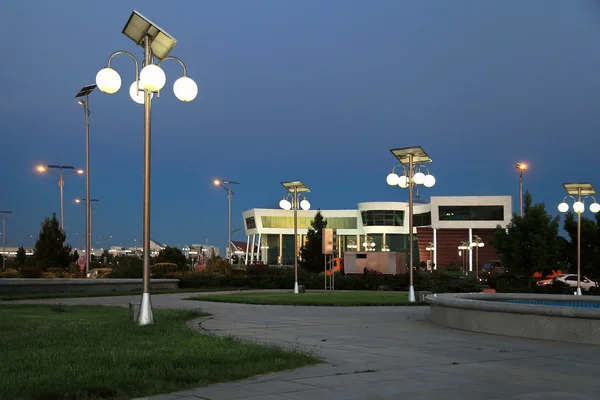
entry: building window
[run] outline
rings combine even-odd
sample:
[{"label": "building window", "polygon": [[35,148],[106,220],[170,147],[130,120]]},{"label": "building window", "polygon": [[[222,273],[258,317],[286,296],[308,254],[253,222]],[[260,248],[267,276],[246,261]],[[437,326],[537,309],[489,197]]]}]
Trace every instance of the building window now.
[{"label": "building window", "polygon": [[439,220],[442,221],[504,221],[504,207],[500,205],[491,205],[489,206],[439,206]]},{"label": "building window", "polygon": [[[261,216],[262,220],[263,228],[293,229],[293,217],[281,216]],[[338,229],[357,229],[357,219],[354,217],[330,217],[328,218],[324,218],[327,222],[327,228]],[[298,229],[306,229],[310,228],[314,217],[298,217]]]},{"label": "building window", "polygon": [[250,218],[246,218],[245,223],[246,221],[246,229],[254,229],[256,228],[256,224],[255,219],[254,217],[248,217]]},{"label": "building window", "polygon": [[413,226],[430,226],[431,224],[431,212],[425,212],[427,213],[415,214],[413,216]]},{"label": "building window", "polygon": [[362,211],[361,214],[363,226],[403,226],[404,212],[403,210],[368,210],[366,211]]}]

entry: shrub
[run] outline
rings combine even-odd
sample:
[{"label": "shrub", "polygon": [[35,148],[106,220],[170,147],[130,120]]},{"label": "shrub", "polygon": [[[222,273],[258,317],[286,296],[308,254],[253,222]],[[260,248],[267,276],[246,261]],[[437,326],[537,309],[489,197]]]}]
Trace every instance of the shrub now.
[{"label": "shrub", "polygon": [[46,272],[51,273],[57,274],[61,274],[65,272],[64,268],[59,267],[57,268],[47,268]]},{"label": "shrub", "polygon": [[112,271],[110,274],[110,278],[142,278],[143,274],[143,261],[141,258],[134,256],[119,256],[114,259]]},{"label": "shrub", "polygon": [[164,278],[167,274],[172,273],[170,274],[177,272],[178,268],[178,264],[165,262],[163,263],[158,263],[151,265],[150,270],[152,278]]},{"label": "shrub", "polygon": [[42,272],[41,274],[41,278],[48,279],[52,279],[59,278],[59,275],[55,273],[51,272]]},{"label": "shrub", "polygon": [[0,278],[19,278],[20,276],[19,271],[15,269],[7,269],[3,271],[0,271]]},{"label": "shrub", "polygon": [[96,268],[98,269],[90,270],[90,273],[92,277],[101,279],[104,278],[109,278],[112,272],[112,268]]},{"label": "shrub", "polygon": [[23,266],[19,268],[20,277],[25,278],[38,278],[41,276],[41,272],[42,272],[40,267],[33,267]]}]

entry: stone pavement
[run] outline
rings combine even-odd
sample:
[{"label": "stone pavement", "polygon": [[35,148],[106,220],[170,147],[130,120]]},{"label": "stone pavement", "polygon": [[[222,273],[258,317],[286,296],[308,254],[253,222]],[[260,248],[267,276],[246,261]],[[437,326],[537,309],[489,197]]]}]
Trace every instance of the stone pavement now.
[{"label": "stone pavement", "polygon": [[[199,308],[214,315],[192,322],[194,329],[207,330],[217,334],[232,335],[257,342],[304,348],[323,358],[327,364],[267,375],[241,381],[150,397],[151,400],[235,400],[342,399],[346,400],[395,399],[510,399],[515,400],[600,399],[600,346],[581,345],[503,337],[455,330],[435,326],[428,321],[429,307],[300,307],[243,305],[182,300],[193,294],[154,295],[152,299],[154,308]],[[123,305],[139,301],[139,296],[21,301],[30,303],[97,304]]]}]

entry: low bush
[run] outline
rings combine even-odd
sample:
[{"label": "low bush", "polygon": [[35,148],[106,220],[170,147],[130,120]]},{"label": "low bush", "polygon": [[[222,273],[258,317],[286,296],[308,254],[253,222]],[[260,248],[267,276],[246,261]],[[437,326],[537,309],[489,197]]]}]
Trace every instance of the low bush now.
[{"label": "low bush", "polygon": [[47,268],[46,272],[50,273],[59,274],[64,274],[65,270],[64,268],[59,267],[57,268]]},{"label": "low bush", "polygon": [[158,263],[151,265],[150,270],[152,278],[165,278],[167,274],[172,274],[177,272],[178,268],[177,264],[164,262],[165,263]]},{"label": "low bush", "polygon": [[22,278],[37,278],[41,277],[42,272],[40,267],[21,266],[19,269],[19,273]]},{"label": "low bush", "polygon": [[21,276],[18,270],[14,269],[7,269],[3,271],[0,271],[0,278],[17,278],[21,277]]},{"label": "low bush", "polygon": [[61,277],[56,273],[46,271],[41,273],[41,278],[48,279],[55,279]]}]

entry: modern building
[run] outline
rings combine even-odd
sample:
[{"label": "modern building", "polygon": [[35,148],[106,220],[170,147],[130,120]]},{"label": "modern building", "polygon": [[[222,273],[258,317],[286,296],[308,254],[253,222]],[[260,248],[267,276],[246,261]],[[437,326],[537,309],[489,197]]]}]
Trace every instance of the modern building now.
[{"label": "modern building", "polygon": [[[451,264],[463,265],[470,270],[475,269],[475,250],[471,245],[465,250],[459,249],[463,243],[473,244],[478,236],[484,247],[478,247],[480,267],[485,261],[499,259],[491,243],[497,225],[505,228],[512,219],[512,196],[436,196],[429,203],[415,198],[413,212],[414,255],[417,261],[432,263],[436,267],[445,267]],[[345,251],[384,251],[409,252],[408,211],[408,202],[363,202],[354,210],[320,210],[327,223],[327,228],[332,228],[336,231],[338,256],[342,258]],[[294,256],[293,211],[278,209],[251,209],[243,212],[247,240],[244,257],[247,264],[258,261],[271,264],[292,265]],[[304,242],[309,228],[317,210],[298,210],[298,248]]]}]

